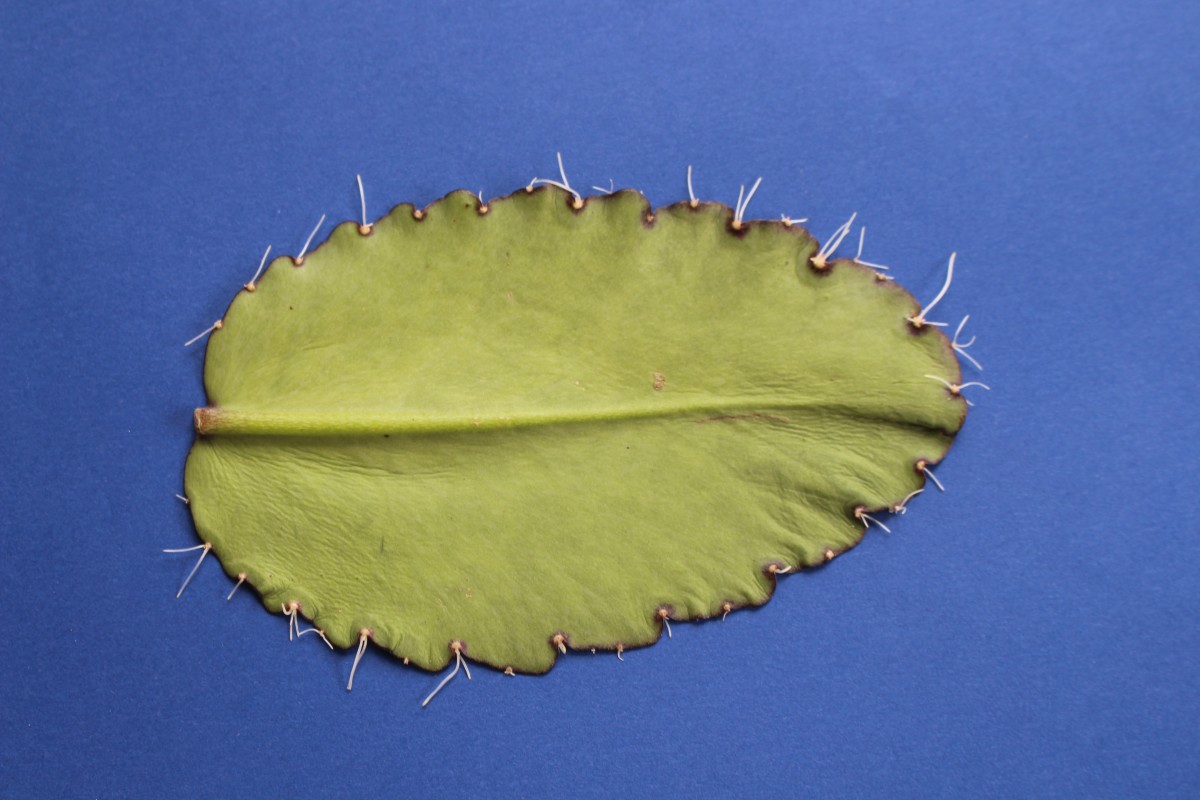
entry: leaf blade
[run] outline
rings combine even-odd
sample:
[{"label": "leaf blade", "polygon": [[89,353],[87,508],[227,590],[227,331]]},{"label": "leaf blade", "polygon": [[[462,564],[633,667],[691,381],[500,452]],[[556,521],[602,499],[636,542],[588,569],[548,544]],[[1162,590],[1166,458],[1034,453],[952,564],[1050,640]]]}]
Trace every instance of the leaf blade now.
[{"label": "leaf blade", "polygon": [[720,614],[722,606],[765,603],[773,586],[767,563],[814,564],[855,544],[863,533],[854,506],[883,507],[923,484],[915,460],[938,461],[963,421],[963,402],[921,375],[932,370],[954,377],[958,366],[940,332],[914,333],[903,320],[917,308],[910,294],[846,263],[820,273],[806,265],[817,245],[802,230],[752,223],[741,237],[729,232],[725,207],[659,209],[650,225],[644,197],[623,191],[574,214],[560,191],[540,190],[493,202],[485,217],[463,193],[452,193],[417,220],[403,207],[381,220],[367,238],[344,224],[298,268],[277,260],[252,295],[239,295],[210,344],[205,373],[213,419],[245,423],[210,428],[188,457],[187,484],[198,529],[230,571],[247,573],[271,610],[297,599],[337,645],[350,647],[362,627],[373,628],[376,642],[428,669],[448,664],[450,640],[464,641],[470,658],[524,672],[544,672],[557,658],[549,638],[563,632],[575,647],[633,647],[658,638],[660,605],[676,620]]}]

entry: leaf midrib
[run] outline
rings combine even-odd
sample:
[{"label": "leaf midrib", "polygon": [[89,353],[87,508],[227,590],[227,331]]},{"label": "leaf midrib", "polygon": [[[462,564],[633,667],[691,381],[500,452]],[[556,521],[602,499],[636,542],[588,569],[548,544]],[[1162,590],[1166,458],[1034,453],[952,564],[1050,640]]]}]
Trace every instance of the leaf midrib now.
[{"label": "leaf midrib", "polygon": [[329,436],[423,435],[675,418],[686,418],[698,423],[743,420],[791,424],[793,419],[774,415],[808,411],[837,416],[850,416],[922,428],[926,426],[901,417],[883,416],[865,409],[852,411],[844,407],[831,408],[827,399],[799,398],[788,400],[776,398],[747,399],[707,399],[703,401],[627,405],[615,408],[577,409],[540,413],[434,416],[394,412],[298,411],[267,411],[217,407],[197,408],[194,415],[196,430],[202,435]]}]

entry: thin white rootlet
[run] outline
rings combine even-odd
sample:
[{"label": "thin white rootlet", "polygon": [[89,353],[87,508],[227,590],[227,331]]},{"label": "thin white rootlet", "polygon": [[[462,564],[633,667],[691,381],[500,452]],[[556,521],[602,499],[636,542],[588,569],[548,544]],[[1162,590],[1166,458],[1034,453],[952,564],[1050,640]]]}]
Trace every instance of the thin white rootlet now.
[{"label": "thin white rootlet", "polygon": [[[961,396],[961,390],[965,388],[977,386],[989,391],[991,387],[978,381],[973,381],[960,384],[956,384],[938,376],[927,374],[924,377],[940,382],[955,396]],[[970,399],[962,397],[969,407],[975,405]]]},{"label": "thin white rootlet", "polygon": [[942,322],[934,322],[926,320],[926,315],[940,302],[949,290],[952,280],[956,257],[956,252],[951,254],[948,265],[946,279],[941,289],[933,300],[921,309],[915,317],[910,317],[908,320],[919,327],[926,324],[939,327],[946,327],[948,323]]},{"label": "thin white rootlet", "polygon": [[862,254],[864,245],[866,225],[860,227],[860,234],[858,248],[856,255],[852,261],[862,266],[868,267],[880,270],[889,270],[889,267],[883,265],[862,260]]},{"label": "thin white rootlet", "polygon": [[892,507],[889,511],[893,514],[903,515],[907,513],[907,505],[910,500],[919,494],[923,493],[924,488],[919,488],[910,493],[897,504]]},{"label": "thin white rootlet", "polygon": [[362,629],[360,634],[358,647],[349,676],[347,687],[347,691],[352,691],[355,674],[361,660],[366,649],[370,632],[366,629]]},{"label": "thin white rootlet", "polygon": [[184,548],[163,549],[163,553],[175,553],[192,552],[196,550],[202,550],[201,555],[181,585],[176,595],[176,599],[179,599],[190,582],[199,569],[211,549],[211,544],[205,542],[200,545]]},{"label": "thin white rootlet", "polygon": [[735,210],[733,225],[734,229],[740,229],[743,224],[743,217],[747,209],[750,202],[762,181],[762,177],[758,177],[743,201],[744,184],[740,187],[738,201]]},{"label": "thin white rootlet", "polygon": [[469,681],[471,678],[469,667],[463,657],[460,644],[456,642],[451,648],[455,655],[456,662],[452,672],[445,676],[430,694],[421,702],[421,707],[425,708],[430,702],[458,673],[461,667],[464,671]]},{"label": "thin white rootlet", "polygon": [[984,372],[983,368],[979,362],[966,351],[975,343],[976,338],[973,334],[969,341],[960,343],[959,338],[965,325],[971,316],[966,314],[960,322],[955,332],[952,342],[952,348],[976,368],[980,372]]}]

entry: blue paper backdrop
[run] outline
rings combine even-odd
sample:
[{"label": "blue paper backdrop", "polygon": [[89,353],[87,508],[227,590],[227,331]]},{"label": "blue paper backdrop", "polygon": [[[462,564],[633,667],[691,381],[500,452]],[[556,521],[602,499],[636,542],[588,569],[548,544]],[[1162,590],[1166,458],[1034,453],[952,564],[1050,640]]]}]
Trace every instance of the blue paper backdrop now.
[{"label": "blue paper backdrop", "polygon": [[[0,525],[1,529],[0,797],[523,797],[978,796],[1195,797],[1200,795],[1197,470],[1198,136],[1197,4],[1062,2],[607,3],[263,3],[5,3],[0,10]],[[890,537],[877,533],[829,568],[788,578],[768,607],[718,623],[676,626],[673,640],[625,658],[570,656],[545,678],[509,679],[483,669],[418,709],[437,678],[369,652],[352,695],[343,690],[351,659],[310,638],[289,645],[281,616],[265,614],[251,591],[224,602],[231,581],[208,562],[179,603],[173,596],[192,559],[159,552],[196,543],[187,512],[177,500],[204,353],[180,345],[217,318],[267,246],[295,253],[321,212],[336,220],[358,216],[354,174],[363,173],[372,217],[403,201],[429,202],[457,186],[499,195],[554,172],[559,149],[574,183],[640,187],[656,205],[681,199],[690,162],[700,196],[733,202],[740,184],[765,175],[749,216],[808,216],[822,240],[854,210],[870,228],[866,252],[925,300],[938,290],[948,252],[958,250],[958,277],[940,313],[953,321],[968,312],[990,385],[939,475],[949,492],[921,496]]]}]

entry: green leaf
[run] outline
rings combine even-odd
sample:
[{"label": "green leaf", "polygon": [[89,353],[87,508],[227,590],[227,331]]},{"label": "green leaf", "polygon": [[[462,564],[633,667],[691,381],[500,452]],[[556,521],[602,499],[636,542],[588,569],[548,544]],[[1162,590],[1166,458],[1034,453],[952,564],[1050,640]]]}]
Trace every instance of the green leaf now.
[{"label": "green leaf", "polygon": [[817,565],[858,543],[865,529],[855,510],[885,510],[924,484],[918,461],[938,462],[965,418],[965,402],[926,374],[962,380],[946,336],[906,322],[920,307],[904,289],[847,260],[815,269],[816,242],[800,227],[764,221],[735,227],[727,206],[679,204],[653,212],[635,191],[591,198],[577,211],[564,191],[544,187],[491,202],[486,211],[467,192],[454,192],[421,212],[400,205],[365,234],[346,222],[298,266],[276,258],[255,290],[239,292],[208,346],[205,374],[209,405],[195,414],[199,435],[187,462],[186,488],[197,529],[230,574],[244,573],[272,612],[294,602],[339,647],[353,646],[366,628],[375,643],[429,670],[448,665],[455,641],[472,660],[531,674],[551,668],[558,640],[573,648],[628,649],[657,640],[664,621],[704,618],[769,599],[777,568]]}]

